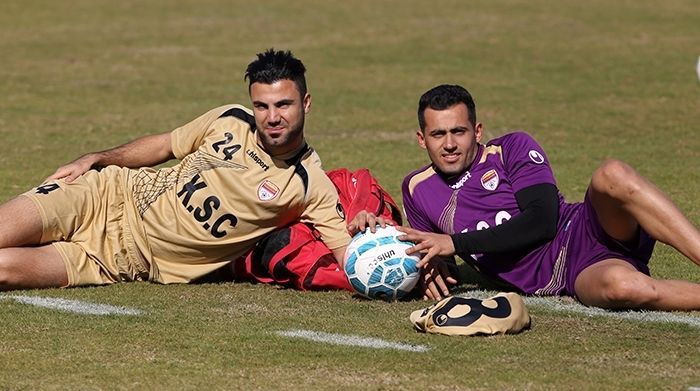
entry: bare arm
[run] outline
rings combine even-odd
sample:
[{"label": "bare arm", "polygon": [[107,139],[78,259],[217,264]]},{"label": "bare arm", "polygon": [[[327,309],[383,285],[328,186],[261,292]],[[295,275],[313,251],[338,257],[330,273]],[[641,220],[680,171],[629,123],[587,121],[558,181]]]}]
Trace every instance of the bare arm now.
[{"label": "bare arm", "polygon": [[101,166],[114,165],[125,167],[134,168],[158,165],[175,157],[172,150],[170,132],[160,134],[152,135],[142,137],[120,146],[111,149],[98,152],[88,153],[68,164],[58,168],[55,173],[48,177],[47,180],[63,179],[67,182],[71,182],[92,168]]},{"label": "bare arm", "polygon": [[344,256],[347,246],[343,246],[343,247],[333,250],[332,251],[335,258],[337,262],[340,266],[342,268],[344,268]]}]

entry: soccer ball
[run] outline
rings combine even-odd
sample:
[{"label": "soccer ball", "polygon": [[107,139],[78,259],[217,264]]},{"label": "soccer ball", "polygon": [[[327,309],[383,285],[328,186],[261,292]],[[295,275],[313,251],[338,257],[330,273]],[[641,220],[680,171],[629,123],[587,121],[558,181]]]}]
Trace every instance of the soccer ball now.
[{"label": "soccer ball", "polygon": [[353,288],[362,296],[373,299],[377,298],[389,301],[400,299],[416,286],[420,274],[417,265],[420,258],[414,255],[406,255],[405,250],[413,246],[412,242],[400,241],[397,237],[403,234],[388,224],[385,228],[377,227],[376,232],[372,234],[369,229],[355,235],[347,248],[345,255],[345,272]]}]

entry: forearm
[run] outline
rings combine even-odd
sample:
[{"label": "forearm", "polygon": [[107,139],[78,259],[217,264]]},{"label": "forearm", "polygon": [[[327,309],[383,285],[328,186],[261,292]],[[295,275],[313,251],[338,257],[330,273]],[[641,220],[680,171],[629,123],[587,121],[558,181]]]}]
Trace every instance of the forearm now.
[{"label": "forearm", "polygon": [[471,254],[490,253],[499,253],[515,251],[526,249],[542,243],[551,238],[546,234],[546,230],[533,226],[533,220],[523,215],[519,215],[506,224],[482,230],[451,235],[455,248],[456,253],[463,257]]},{"label": "forearm", "polygon": [[344,256],[347,246],[343,246],[343,247],[333,250],[332,251],[335,258],[337,262],[340,266],[342,269],[344,266]]},{"label": "forearm", "polygon": [[106,150],[87,154],[86,157],[92,161],[92,166],[103,166],[114,165],[132,168],[155,166],[174,158],[171,145],[170,132],[160,134],[145,136],[120,146]]},{"label": "forearm", "polygon": [[456,253],[463,257],[472,254],[518,251],[534,247],[552,239],[556,234],[559,210],[559,201],[558,192],[555,186],[550,184],[540,184],[522,190],[515,195],[522,213],[516,216],[500,225],[483,230],[451,235]]}]

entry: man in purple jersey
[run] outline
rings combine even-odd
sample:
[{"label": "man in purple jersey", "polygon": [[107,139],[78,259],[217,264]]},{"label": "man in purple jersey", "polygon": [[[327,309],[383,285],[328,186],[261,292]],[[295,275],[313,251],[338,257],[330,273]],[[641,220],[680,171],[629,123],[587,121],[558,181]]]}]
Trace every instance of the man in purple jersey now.
[{"label": "man in purple jersey", "polygon": [[662,192],[626,164],[615,160],[606,161],[594,172],[583,203],[567,203],[559,192],[546,154],[534,139],[524,132],[510,133],[480,145],[484,125],[477,121],[474,101],[468,91],[461,86],[441,85],[430,90],[421,97],[418,110],[420,129],[417,133],[418,143],[427,151],[432,163],[408,175],[403,181],[403,201],[410,228],[399,228],[406,232],[402,238],[417,243],[407,253],[424,253],[420,265],[426,267],[423,274],[426,297],[436,299],[449,295],[447,285],[457,283],[445,266],[445,260],[457,254],[485,275],[504,282],[525,293],[539,295],[571,295],[586,305],[607,308],[639,308],[665,310],[700,310],[700,285],[689,281],[653,279],[649,275],[648,263],[656,240],[670,245],[700,266],[700,233]]}]

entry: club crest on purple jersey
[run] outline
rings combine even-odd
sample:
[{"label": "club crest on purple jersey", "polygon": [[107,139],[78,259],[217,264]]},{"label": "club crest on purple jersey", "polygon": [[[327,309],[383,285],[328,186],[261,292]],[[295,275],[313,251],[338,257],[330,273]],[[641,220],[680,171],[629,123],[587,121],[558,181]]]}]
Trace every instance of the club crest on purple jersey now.
[{"label": "club crest on purple jersey", "polygon": [[495,169],[491,169],[482,175],[481,179],[481,183],[484,189],[491,191],[495,190],[498,186],[499,182],[499,175]]}]

